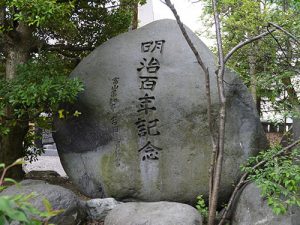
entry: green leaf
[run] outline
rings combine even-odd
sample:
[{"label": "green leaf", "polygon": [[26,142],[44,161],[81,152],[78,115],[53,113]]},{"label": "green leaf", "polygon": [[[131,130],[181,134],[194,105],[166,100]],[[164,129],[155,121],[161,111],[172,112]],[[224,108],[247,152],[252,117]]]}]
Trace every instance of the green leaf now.
[{"label": "green leaf", "polygon": [[4,215],[0,215],[0,224],[3,225],[9,225],[9,224]]},{"label": "green leaf", "polygon": [[5,178],[4,180],[5,182],[9,182],[17,185],[19,183],[17,182],[13,179],[9,178]]},{"label": "green leaf", "polygon": [[12,165],[12,166],[19,165],[23,165],[25,162],[24,158],[20,158],[16,160]]},{"label": "green leaf", "polygon": [[6,186],[0,186],[0,192],[7,188]]},{"label": "green leaf", "polygon": [[26,215],[23,211],[12,209],[9,210],[11,211],[6,211],[7,216],[11,218],[13,220],[23,222],[29,223],[29,221]]},{"label": "green leaf", "polygon": [[58,117],[61,119],[64,119],[65,118],[64,111],[66,110],[63,109],[61,109],[58,111],[59,115]]},{"label": "green leaf", "polygon": [[48,199],[44,198],[43,197],[42,203],[43,201],[43,205],[44,205],[47,212],[51,212],[52,211],[52,207],[51,204]]},{"label": "green leaf", "polygon": [[7,196],[0,196],[0,211],[4,211],[3,212],[10,208],[11,206],[10,207],[10,202]]}]

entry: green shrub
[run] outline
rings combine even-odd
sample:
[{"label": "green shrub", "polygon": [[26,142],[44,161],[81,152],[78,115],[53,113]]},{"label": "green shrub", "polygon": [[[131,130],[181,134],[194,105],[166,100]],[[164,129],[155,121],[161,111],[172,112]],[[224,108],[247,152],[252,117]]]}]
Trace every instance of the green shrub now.
[{"label": "green shrub", "polygon": [[[246,165],[242,167],[242,170],[249,173],[248,180],[255,182],[257,186],[261,189],[262,196],[266,197],[268,204],[273,210],[274,214],[283,214],[287,211],[288,207],[293,205],[300,206],[300,168],[299,159],[300,153],[299,149],[292,150],[288,153],[284,154],[276,154],[283,149],[281,146],[276,146],[266,151],[262,152],[256,157],[250,157]],[[266,162],[263,166],[253,170],[253,166],[262,160],[266,160]]]},{"label": "green shrub", "polygon": [[[31,199],[37,197],[37,194],[32,193],[28,195],[22,194],[18,194],[10,196],[0,196],[0,225],[8,225],[12,223],[10,222],[16,221],[21,224],[28,225],[47,225],[50,218],[57,215],[64,210],[53,210],[50,203],[47,199],[43,199],[43,203],[45,207],[46,211],[41,211],[34,207],[29,201]],[[12,182],[18,185],[13,179],[5,178],[5,174],[9,168],[14,167],[12,166],[23,164],[25,160],[19,159],[12,164],[6,167],[4,164],[0,164],[0,169],[3,170],[1,175],[0,184],[0,192],[7,187],[3,184],[6,182]]]},{"label": "green shrub", "polygon": [[[51,125],[54,117],[64,110],[60,108],[62,103],[74,103],[77,99],[78,94],[83,91],[83,83],[77,78],[71,79],[68,77],[73,67],[55,55],[47,54],[49,55],[41,55],[31,60],[25,64],[20,65],[17,70],[17,77],[11,80],[7,80],[0,77],[0,135],[5,135],[9,134],[11,128],[15,126],[19,122],[33,124],[37,127],[51,130]],[[38,155],[43,154],[43,150],[38,148],[33,144],[36,139],[41,138],[36,136],[32,127],[31,127],[24,140],[24,146],[25,156],[28,161],[35,161]],[[74,112],[67,112],[72,116],[78,116],[80,113],[76,111]],[[7,119],[6,114],[7,108],[11,109],[11,115]]]}]

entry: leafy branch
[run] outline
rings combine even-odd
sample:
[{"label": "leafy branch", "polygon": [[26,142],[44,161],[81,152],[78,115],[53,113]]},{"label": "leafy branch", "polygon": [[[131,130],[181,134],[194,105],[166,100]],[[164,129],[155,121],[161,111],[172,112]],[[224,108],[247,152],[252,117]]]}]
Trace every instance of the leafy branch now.
[{"label": "leafy branch", "polygon": [[271,160],[278,157],[286,154],[290,154],[291,156],[291,150],[295,147],[300,144],[300,139],[299,139],[294,142],[286,147],[274,153],[275,152],[267,152],[268,154],[267,156],[265,153],[263,157],[258,156],[258,162],[250,167],[244,170],[249,171],[244,173],[235,187],[235,188],[226,207],[220,220],[219,225],[222,225],[229,216],[230,211],[232,208],[236,198],[239,192],[243,187],[245,184],[249,182],[249,181],[248,177],[252,174],[250,173],[253,172],[262,167],[266,164]]},{"label": "leafy branch", "polygon": [[5,175],[9,169],[17,165],[22,165],[24,163],[24,159],[19,159],[17,160],[13,163],[10,165],[6,167],[5,168],[5,164],[0,164],[0,169],[3,169],[0,180],[0,191],[3,190],[4,182],[11,182],[15,183],[16,182],[11,179],[7,178],[5,178]]},{"label": "leafy branch", "polygon": [[[46,55],[32,60],[21,66],[17,69],[18,77],[12,80],[0,79],[0,135],[8,135],[17,122],[30,122],[35,123],[35,127],[41,127],[45,129],[51,129],[49,124],[51,123],[54,117],[61,110],[60,105],[62,103],[72,103],[76,101],[78,95],[83,89],[83,83],[78,79],[69,79],[68,75],[70,71],[67,64],[58,58],[51,55]],[[39,154],[41,153],[40,149],[35,148],[31,145],[36,138],[36,136],[32,135],[33,131],[29,131],[23,141],[24,152],[30,161],[32,155],[35,160],[35,153]],[[11,107],[11,112],[9,116],[5,113],[7,107]],[[78,112],[69,112],[70,116],[78,116]],[[27,151],[25,147],[32,147],[33,151]]]}]

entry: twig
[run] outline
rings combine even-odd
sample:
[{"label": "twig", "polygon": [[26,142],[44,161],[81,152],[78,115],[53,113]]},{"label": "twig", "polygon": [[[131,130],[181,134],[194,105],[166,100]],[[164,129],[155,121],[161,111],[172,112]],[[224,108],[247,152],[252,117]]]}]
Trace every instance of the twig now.
[{"label": "twig", "polygon": [[274,27],[283,32],[287,35],[291,37],[299,46],[300,44],[299,38],[298,38],[294,35],[289,32],[282,27],[272,22],[269,22],[268,24]]},{"label": "twig", "polygon": [[202,59],[194,45],[189,37],[183,24],[181,21],[179,16],[176,10],[170,0],[165,0],[164,4],[166,4],[170,9],[173,13],[175,17],[181,31],[188,44],[193,52],[196,58],[199,65],[200,65],[204,72],[206,71],[206,67]]},{"label": "twig", "polygon": [[262,38],[266,36],[275,31],[276,31],[275,27],[274,29],[272,29],[268,31],[262,33],[256,36],[241,42],[233,48],[228,52],[224,59],[224,63],[226,64],[226,63],[233,54],[238,50],[246,45]]},{"label": "twig", "polygon": [[299,45],[300,45],[300,43],[299,38],[298,38],[280,26],[274,23],[270,22],[268,23],[269,27],[270,25],[274,27],[273,29],[269,30],[258,35],[242,42],[241,42],[229,51],[225,57],[224,62],[225,64],[233,54],[234,53],[239,49],[248,44],[253,42],[254,41],[258,40],[268,35],[277,30],[279,30],[283,32],[289,36]]},{"label": "twig", "polygon": [[[284,56],[284,62],[285,60],[287,64],[290,65],[288,58],[285,52],[277,38],[271,33],[270,34],[272,38],[273,38],[280,49],[281,53],[282,52]],[[267,29],[269,32],[268,26]]]},{"label": "twig", "polygon": [[29,118],[24,119],[20,119],[15,117],[11,117],[3,115],[0,117],[2,120],[10,121],[13,120],[20,122],[30,122],[30,121],[35,119],[39,117],[41,113],[45,112],[43,111],[41,112],[40,112],[33,114],[33,116]]},{"label": "twig", "polygon": [[[223,225],[233,205],[235,199],[239,191],[245,183],[247,178],[249,175],[249,173],[244,173],[240,179],[233,192],[228,203],[226,208],[225,209],[221,219],[218,225]],[[274,157],[280,156],[281,155],[292,149],[294,147],[300,144],[300,139],[296,140],[296,141],[284,148],[273,156]],[[253,171],[254,170],[264,165],[268,160],[262,160],[252,167]]]},{"label": "twig", "polygon": [[59,51],[57,50],[61,51],[62,50],[75,51],[79,52],[84,51],[91,51],[95,49],[95,47],[91,46],[78,46],[72,45],[56,44],[52,45],[48,44],[46,44],[41,48],[51,51]]},{"label": "twig", "polygon": [[292,130],[293,129],[293,125],[291,125],[289,129],[285,132],[284,133],[282,137],[281,138],[280,142],[279,142],[282,146],[283,141],[284,143],[284,138],[288,137],[288,136]]},{"label": "twig", "polygon": [[3,169],[2,174],[0,180],[0,186],[2,186],[4,182],[4,178],[6,173],[7,173],[8,169],[9,169],[17,164],[12,164],[7,167]]}]

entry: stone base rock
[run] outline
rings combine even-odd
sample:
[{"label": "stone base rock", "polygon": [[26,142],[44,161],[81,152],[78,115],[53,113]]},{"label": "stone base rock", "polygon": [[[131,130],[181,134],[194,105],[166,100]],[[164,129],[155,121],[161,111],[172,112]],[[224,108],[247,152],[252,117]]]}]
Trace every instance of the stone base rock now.
[{"label": "stone base rock", "polygon": [[55,178],[60,177],[60,174],[57,172],[53,170],[46,170],[42,171],[38,170],[33,170],[26,173],[25,177],[28,179],[35,179],[39,178],[43,177],[41,178],[46,178],[50,177]]},{"label": "stone base rock", "polygon": [[300,207],[294,207],[288,210],[288,212],[284,215],[275,215],[272,210],[268,205],[266,199],[261,197],[259,188],[255,184],[251,183],[251,184],[247,185],[241,194],[240,198],[237,203],[236,207],[236,211],[234,212],[233,217],[232,225],[300,225]]},{"label": "stone base rock", "polygon": [[108,215],[105,220],[104,225],[202,225],[202,219],[200,215],[196,209],[188,205],[179,203],[166,202],[144,203],[125,203],[118,206],[113,209]]},{"label": "stone base rock", "polygon": [[49,200],[53,209],[56,210],[64,209],[64,212],[56,216],[51,218],[49,222],[58,225],[73,225],[78,224],[86,218],[85,210],[81,202],[73,192],[60,186],[52,185],[40,180],[25,180],[20,182],[19,186],[14,185],[6,189],[0,193],[1,196],[7,195],[24,194],[36,193],[38,196],[30,200],[33,206],[42,211],[46,211],[44,205],[42,201],[44,197]]},{"label": "stone base rock", "polygon": [[122,203],[120,202],[119,202],[112,198],[106,198],[104,199],[93,199],[86,201],[85,206],[88,217],[88,219],[102,221],[104,221],[105,218],[110,211],[118,205]]}]

